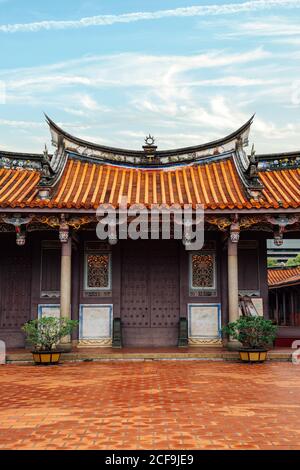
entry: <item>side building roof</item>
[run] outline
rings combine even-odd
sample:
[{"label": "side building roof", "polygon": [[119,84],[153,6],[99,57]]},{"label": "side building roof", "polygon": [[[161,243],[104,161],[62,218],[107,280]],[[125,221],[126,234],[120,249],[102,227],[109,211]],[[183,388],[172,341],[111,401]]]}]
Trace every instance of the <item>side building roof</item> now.
[{"label": "side building roof", "polygon": [[296,285],[300,285],[300,265],[295,267],[282,267],[276,268],[276,267],[268,269],[268,284],[270,289],[285,287]]}]

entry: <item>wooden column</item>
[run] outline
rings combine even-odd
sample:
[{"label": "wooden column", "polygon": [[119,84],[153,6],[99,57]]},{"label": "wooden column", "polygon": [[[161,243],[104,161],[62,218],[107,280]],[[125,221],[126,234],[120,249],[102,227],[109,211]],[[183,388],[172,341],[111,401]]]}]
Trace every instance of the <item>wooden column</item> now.
[{"label": "wooden column", "polygon": [[113,246],[112,251],[112,292],[113,314],[113,318],[121,318],[121,262],[122,262],[121,258],[122,254],[121,249],[121,241],[117,245]]},{"label": "wooden column", "polygon": [[284,288],[283,290],[282,299],[283,315],[283,326],[287,326],[286,317],[287,317],[286,306],[286,292]]},{"label": "wooden column", "polygon": [[275,293],[275,313],[274,318],[276,322],[276,324],[279,324],[279,307],[278,292],[276,288]]},{"label": "wooden column", "polygon": [[179,297],[180,299],[180,317],[188,318],[188,312],[187,308],[188,304],[189,282],[189,252],[185,250],[184,246],[180,242],[179,251],[179,263],[180,281],[179,279],[180,285]]},{"label": "wooden column", "polygon": [[[66,242],[62,242],[61,247],[61,273],[60,296],[60,316],[66,318],[71,319],[71,269],[72,247],[72,240],[70,236]],[[71,340],[70,336],[62,339],[62,343],[65,347],[67,345],[71,346]]]},{"label": "wooden column", "polygon": [[[229,322],[235,322],[239,317],[239,310],[238,287],[238,245],[237,241],[232,241],[230,237],[228,240],[228,304],[229,318]],[[238,341],[230,339],[228,343],[228,347],[233,348],[238,348],[240,345]]]},{"label": "wooden column", "polygon": [[[71,319],[79,321],[79,310],[80,298],[79,300],[80,292],[80,258],[79,256],[80,250],[79,246],[81,246],[78,240],[75,244],[73,238],[72,249],[71,271],[72,269],[71,277]],[[79,326],[73,330],[72,337],[72,341],[79,341]]]}]

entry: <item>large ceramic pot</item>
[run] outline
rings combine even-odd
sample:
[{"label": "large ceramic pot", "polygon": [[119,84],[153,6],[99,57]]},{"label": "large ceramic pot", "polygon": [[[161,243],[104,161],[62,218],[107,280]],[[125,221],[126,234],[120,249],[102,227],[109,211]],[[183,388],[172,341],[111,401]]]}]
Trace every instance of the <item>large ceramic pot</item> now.
[{"label": "large ceramic pot", "polygon": [[256,349],[244,348],[239,350],[240,359],[242,362],[255,363],[261,363],[266,361],[267,357],[267,350],[262,348],[260,349]]},{"label": "large ceramic pot", "polygon": [[59,351],[32,351],[33,357],[35,364],[40,365],[56,365],[60,362],[61,352]]}]

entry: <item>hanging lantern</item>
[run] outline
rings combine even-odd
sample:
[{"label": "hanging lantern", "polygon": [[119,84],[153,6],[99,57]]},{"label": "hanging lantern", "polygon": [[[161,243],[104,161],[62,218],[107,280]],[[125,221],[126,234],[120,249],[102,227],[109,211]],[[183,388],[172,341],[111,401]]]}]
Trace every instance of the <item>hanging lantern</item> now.
[{"label": "hanging lantern", "polygon": [[114,222],[111,222],[107,225],[109,225],[108,237],[108,241],[111,246],[115,245],[118,243],[118,239],[116,225]]},{"label": "hanging lantern", "polygon": [[274,244],[277,246],[282,246],[283,244],[283,235],[282,231],[279,231],[274,233]]},{"label": "hanging lantern", "polygon": [[19,246],[24,246],[26,242],[26,231],[22,231],[20,227],[16,227],[16,244]]},{"label": "hanging lantern", "polygon": [[183,244],[186,250],[190,250],[191,245],[192,247],[192,242],[191,238],[187,237],[188,236],[183,236],[182,241]]},{"label": "hanging lantern", "polygon": [[22,217],[21,214],[17,213],[9,217],[4,216],[2,219],[6,224],[12,225],[15,227],[16,237],[16,244],[19,246],[24,246],[26,242],[26,227],[24,231],[21,229],[22,225],[26,225],[30,223],[33,218],[32,214],[27,217]]},{"label": "hanging lantern", "polygon": [[109,244],[112,246],[117,244],[118,243],[118,239],[117,236],[115,236],[111,235],[108,240]]},{"label": "hanging lantern", "polygon": [[193,236],[192,227],[192,221],[190,220],[186,220],[183,225],[184,225],[184,231],[182,239],[182,242],[186,250],[190,250],[191,245],[192,245]]}]

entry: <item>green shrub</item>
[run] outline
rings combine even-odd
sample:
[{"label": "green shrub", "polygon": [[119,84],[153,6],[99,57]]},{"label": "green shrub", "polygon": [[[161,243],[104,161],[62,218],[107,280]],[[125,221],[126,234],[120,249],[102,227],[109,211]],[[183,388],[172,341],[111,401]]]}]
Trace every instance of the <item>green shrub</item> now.
[{"label": "green shrub", "polygon": [[74,328],[78,326],[78,322],[67,318],[43,317],[42,318],[33,320],[23,325],[22,330],[25,332],[28,342],[34,346],[35,350],[50,351],[58,344],[61,339],[71,334]]},{"label": "green shrub", "polygon": [[259,316],[243,316],[234,322],[230,323],[221,330],[234,339],[239,341],[245,348],[257,349],[266,347],[272,343],[276,337],[277,326],[272,323],[272,321]]}]

